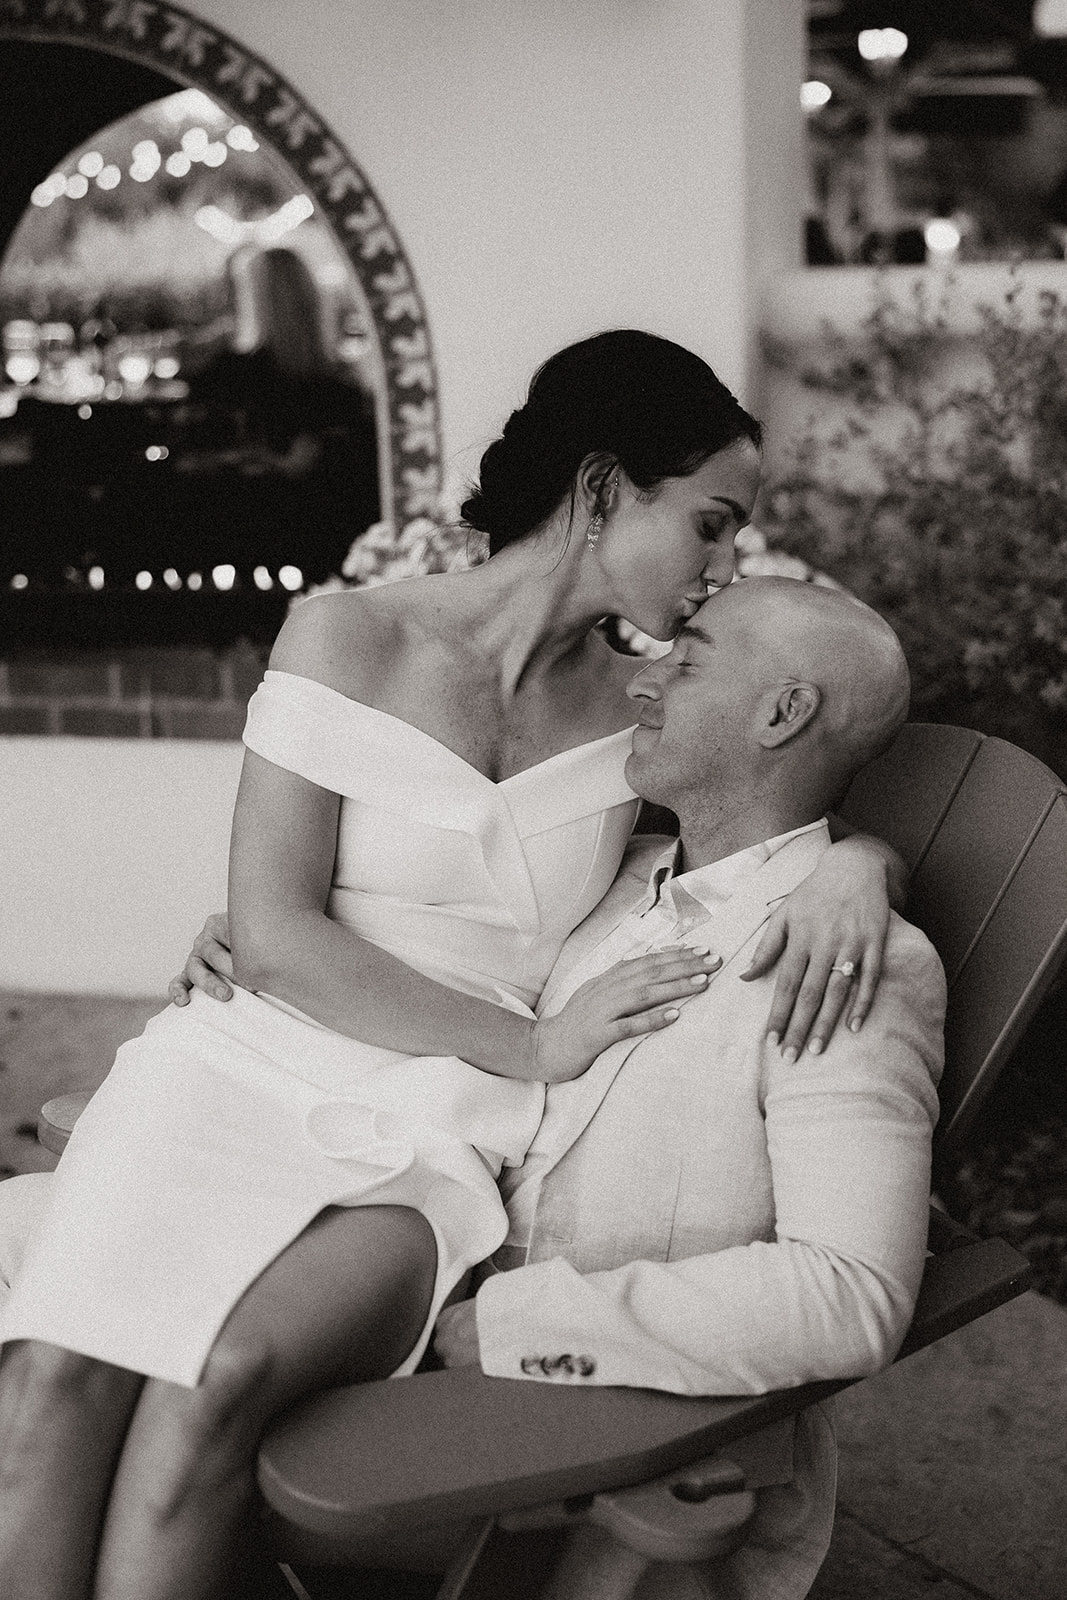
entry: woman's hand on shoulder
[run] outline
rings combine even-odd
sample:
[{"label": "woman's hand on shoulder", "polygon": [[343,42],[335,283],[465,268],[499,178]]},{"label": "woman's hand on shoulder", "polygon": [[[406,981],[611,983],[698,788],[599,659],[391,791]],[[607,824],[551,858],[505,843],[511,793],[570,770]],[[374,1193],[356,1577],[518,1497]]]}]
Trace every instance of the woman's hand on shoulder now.
[{"label": "woman's hand on shoulder", "polygon": [[789,1059],[796,1059],[806,1046],[813,1055],[823,1050],[842,1016],[851,1031],[858,1031],[870,1010],[880,977],[890,914],[885,857],[858,838],[853,837],[831,845],[815,869],[771,915],[743,982],[765,976],[778,963],[777,980],[766,1032]]}]

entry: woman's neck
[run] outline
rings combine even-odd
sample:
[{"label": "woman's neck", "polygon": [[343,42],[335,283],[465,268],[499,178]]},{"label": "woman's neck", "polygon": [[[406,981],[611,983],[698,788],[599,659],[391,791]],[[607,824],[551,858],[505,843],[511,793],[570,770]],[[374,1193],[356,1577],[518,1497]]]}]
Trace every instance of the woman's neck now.
[{"label": "woman's neck", "polygon": [[546,539],[526,541],[503,550],[486,563],[462,575],[466,602],[462,622],[465,646],[485,660],[493,662],[504,698],[513,697],[530,679],[547,675],[582,652],[591,629],[604,613],[603,597],[593,591],[580,563],[581,552],[567,547],[559,557],[557,542]]}]

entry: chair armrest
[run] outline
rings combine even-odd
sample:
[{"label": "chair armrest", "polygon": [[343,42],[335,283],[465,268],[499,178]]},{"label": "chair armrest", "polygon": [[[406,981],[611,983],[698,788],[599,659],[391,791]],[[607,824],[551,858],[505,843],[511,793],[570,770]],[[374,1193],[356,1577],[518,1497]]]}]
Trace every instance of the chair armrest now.
[{"label": "chair armrest", "polygon": [[[259,1458],[259,1487],[280,1521],[282,1546],[288,1524],[305,1552],[308,1537],[322,1536],[335,1560],[349,1538],[400,1536],[404,1528],[469,1521],[646,1481],[728,1448],[730,1443],[850,1385],[851,1380],[818,1383],[750,1398],[689,1398],[637,1389],[572,1387],[485,1376],[478,1369],[461,1368],[327,1391],[296,1408],[266,1436]],[[1022,1292],[1031,1278],[1026,1260],[1000,1240],[973,1240],[927,1262],[916,1315],[900,1355],[909,1354]]]},{"label": "chair armrest", "polygon": [[92,1090],[69,1093],[52,1099],[41,1106],[37,1126],[37,1138],[42,1146],[58,1156],[62,1154],[76,1122],[92,1097]]}]

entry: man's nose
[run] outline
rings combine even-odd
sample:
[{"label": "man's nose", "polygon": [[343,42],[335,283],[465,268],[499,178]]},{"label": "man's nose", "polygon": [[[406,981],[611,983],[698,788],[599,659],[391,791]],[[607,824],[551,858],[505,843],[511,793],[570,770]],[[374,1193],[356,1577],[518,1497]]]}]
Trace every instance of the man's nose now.
[{"label": "man's nose", "polygon": [[633,700],[647,699],[656,700],[660,698],[662,692],[657,673],[658,663],[651,663],[639,671],[626,687],[626,695]]}]

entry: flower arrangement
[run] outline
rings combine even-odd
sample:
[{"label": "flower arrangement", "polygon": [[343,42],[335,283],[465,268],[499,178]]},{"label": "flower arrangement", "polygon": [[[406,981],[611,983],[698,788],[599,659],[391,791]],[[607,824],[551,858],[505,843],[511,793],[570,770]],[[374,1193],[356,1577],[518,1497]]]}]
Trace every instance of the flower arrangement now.
[{"label": "flower arrangement", "polygon": [[1002,304],[980,306],[974,343],[961,371],[959,342],[948,326],[943,305],[921,287],[903,304],[880,292],[858,340],[827,328],[818,359],[805,362],[795,349],[780,344],[767,350],[769,360],[798,376],[822,411],[808,422],[765,494],[764,521],[771,540],[819,565],[888,618],[901,636],[913,676],[913,716],[960,722],[1012,739],[1064,771],[1067,753],[1067,307],[1057,294],[1042,291],[1033,309],[1024,304],[1022,285],[1014,279]]},{"label": "flower arrangement", "polygon": [[343,561],[340,573],[319,585],[309,586],[297,599],[334,590],[375,585],[421,575],[459,570],[477,563],[486,557],[485,542],[482,536],[455,522],[437,521],[425,515],[406,523],[398,532],[390,521],[379,521],[356,537]]}]

